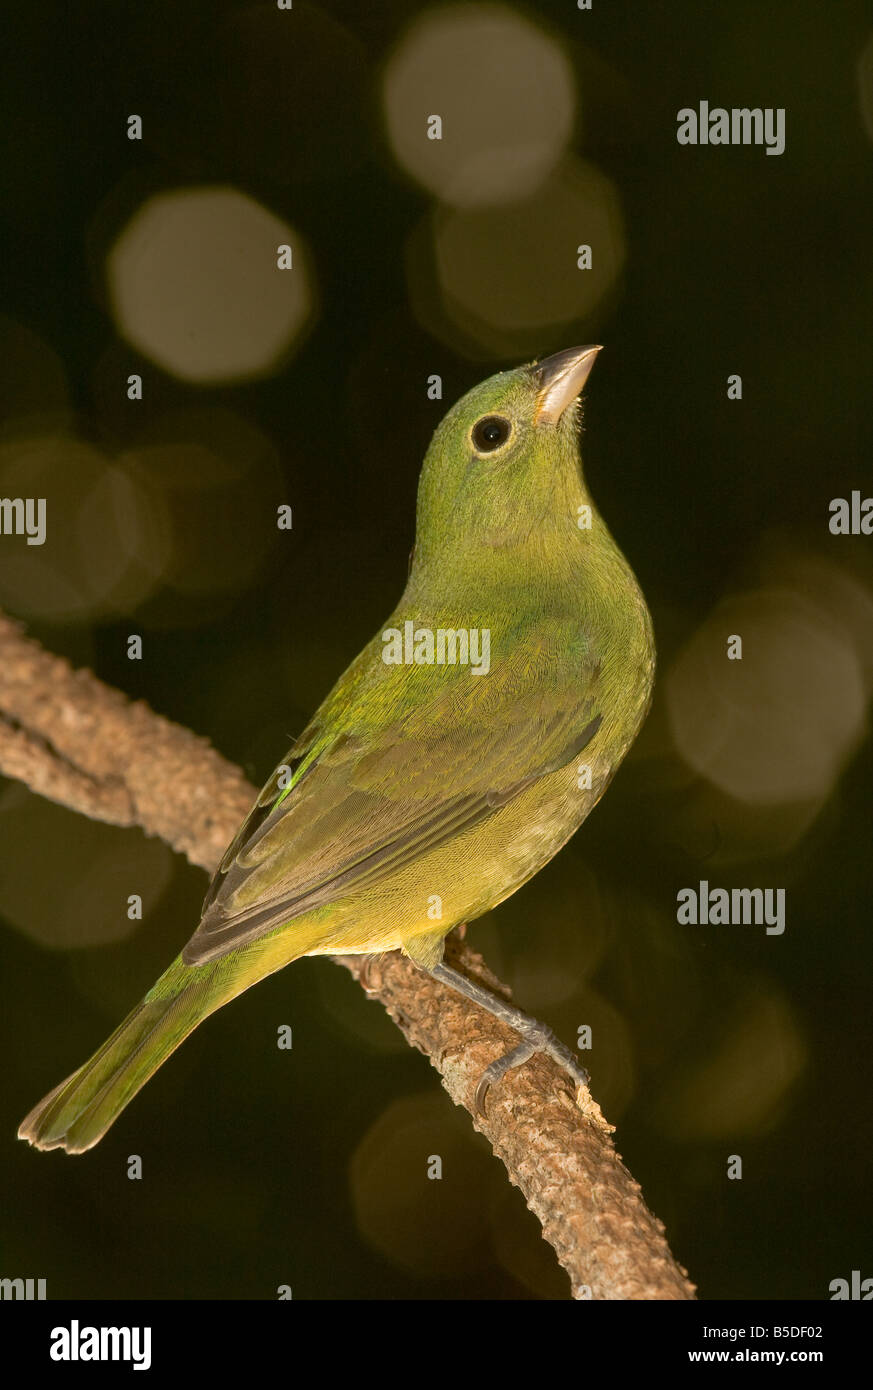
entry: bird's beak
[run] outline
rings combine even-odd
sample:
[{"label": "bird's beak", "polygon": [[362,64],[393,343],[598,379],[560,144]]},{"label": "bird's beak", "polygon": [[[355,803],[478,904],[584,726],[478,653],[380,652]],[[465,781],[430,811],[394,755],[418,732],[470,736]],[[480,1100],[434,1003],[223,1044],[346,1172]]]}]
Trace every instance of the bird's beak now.
[{"label": "bird's beak", "polygon": [[601,347],[595,345],[564,350],[540,361],[535,368],[541,382],[534,415],[535,424],[557,423],[567,406],[577,398],[584,387]]}]

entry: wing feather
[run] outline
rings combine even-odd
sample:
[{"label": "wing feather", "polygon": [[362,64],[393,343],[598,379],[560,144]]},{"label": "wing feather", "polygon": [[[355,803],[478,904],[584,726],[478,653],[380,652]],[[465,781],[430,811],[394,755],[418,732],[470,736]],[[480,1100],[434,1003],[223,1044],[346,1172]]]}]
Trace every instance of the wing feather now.
[{"label": "wing feather", "polygon": [[[380,645],[371,644],[337,686],[265,786],[225,857],[205,899],[202,922],[182,953],[186,965],[212,960],[352,891],[370,888],[410,862],[481,822],[535,780],[571,762],[597,732],[601,722],[598,664],[587,659],[584,642],[568,653],[545,622],[519,642],[508,642],[509,660],[495,663],[488,675],[477,676],[467,667],[445,667],[423,673],[438,687],[421,702],[422,667],[383,665]],[[568,666],[580,675],[568,681]]]}]

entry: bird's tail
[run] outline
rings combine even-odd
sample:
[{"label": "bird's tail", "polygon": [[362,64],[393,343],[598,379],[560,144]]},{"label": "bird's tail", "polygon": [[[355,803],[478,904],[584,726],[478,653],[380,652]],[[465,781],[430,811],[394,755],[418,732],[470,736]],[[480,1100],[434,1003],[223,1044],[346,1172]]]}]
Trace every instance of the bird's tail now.
[{"label": "bird's tail", "polygon": [[216,967],[190,969],[177,959],[157,984],[88,1061],[52,1091],[28,1114],[19,1127],[18,1136],[40,1149],[64,1148],[68,1153],[82,1153],[96,1144],[137,1092],[184,1039],[209,1014],[253,981],[224,984]]}]

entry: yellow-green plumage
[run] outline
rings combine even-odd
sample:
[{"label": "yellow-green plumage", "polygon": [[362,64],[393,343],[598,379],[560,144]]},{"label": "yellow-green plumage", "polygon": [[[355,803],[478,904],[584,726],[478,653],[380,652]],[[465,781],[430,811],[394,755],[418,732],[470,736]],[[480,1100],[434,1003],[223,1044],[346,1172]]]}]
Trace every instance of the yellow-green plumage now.
[{"label": "yellow-green plumage", "polygon": [[[596,351],[579,349],[490,379],[466,395],[441,422],[428,452],[420,481],[415,550],[407,587],[394,612],[338,682],[264,789],[213,879],[200,925],[184,951],[102,1049],[28,1115],[18,1133],[40,1147],[83,1151],[97,1141],[146,1079],[204,1017],[258,980],[304,954],[365,953],[401,948],[423,967],[438,963],[447,932],[503,901],[552,857],[595,805],[640,728],[650,699],[655,654],[649,615],[633,574],[596,512],[583,480],[578,457],[576,400]],[[409,622],[419,629],[488,629],[491,667],[483,675],[462,664],[385,664],[383,632]],[[500,420],[510,436],[496,447],[482,445],[480,421]],[[590,767],[590,788],[579,765]]]}]

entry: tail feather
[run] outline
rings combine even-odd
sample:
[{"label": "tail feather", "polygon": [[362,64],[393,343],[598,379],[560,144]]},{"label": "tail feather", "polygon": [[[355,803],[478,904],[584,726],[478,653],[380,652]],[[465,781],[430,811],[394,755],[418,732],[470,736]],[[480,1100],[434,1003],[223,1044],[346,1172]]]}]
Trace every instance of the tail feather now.
[{"label": "tail feather", "polygon": [[204,1007],[203,990],[189,986],[170,998],[146,998],[129,1015],[91,1059],[47,1095],[22,1121],[17,1135],[39,1149],[62,1148],[70,1153],[81,1153],[95,1145],[125,1107],[169,1055],[222,999],[210,1001],[212,1007]]},{"label": "tail feather", "polygon": [[298,929],[291,938],[280,932],[208,964],[187,967],[180,955],[97,1052],[80,1068],[44,1097],[21,1123],[17,1135],[39,1149],[63,1148],[67,1153],[82,1153],[94,1146],[162,1063],[206,1017],[260,980],[316,947],[325,937],[324,924],[317,918],[306,932]]}]

